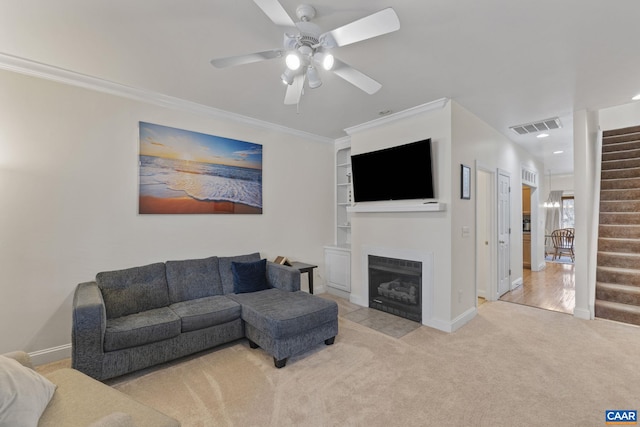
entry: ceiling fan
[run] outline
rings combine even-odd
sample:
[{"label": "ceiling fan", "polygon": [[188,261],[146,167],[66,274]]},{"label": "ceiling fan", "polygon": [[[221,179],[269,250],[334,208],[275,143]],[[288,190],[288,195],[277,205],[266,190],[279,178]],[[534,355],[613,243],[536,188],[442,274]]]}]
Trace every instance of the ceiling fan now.
[{"label": "ceiling fan", "polygon": [[285,28],[283,48],[242,55],[213,59],[210,64],[218,68],[223,68],[285,57],[286,68],[280,77],[287,86],[284,103],[288,105],[298,104],[303,92],[305,79],[309,88],[314,89],[322,84],[318,71],[318,67],[332,72],[367,93],[372,95],[382,87],[380,83],[354,68],[334,57],[332,53],[333,49],[396,31],[400,28],[398,16],[392,8],[387,8],[373,14],[326,32],[310,21],[315,17],[316,11],[311,5],[303,4],[297,7],[296,12],[299,22],[294,22],[278,0],[253,0],[256,4],[274,24]]}]

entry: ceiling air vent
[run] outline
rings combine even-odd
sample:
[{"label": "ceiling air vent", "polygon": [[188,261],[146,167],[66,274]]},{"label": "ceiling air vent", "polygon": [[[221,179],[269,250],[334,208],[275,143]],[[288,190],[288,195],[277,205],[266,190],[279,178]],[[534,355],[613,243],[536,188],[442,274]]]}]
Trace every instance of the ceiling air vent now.
[{"label": "ceiling air vent", "polygon": [[559,118],[555,117],[556,118],[552,118],[530,123],[515,126],[511,126],[510,129],[520,135],[524,135],[532,133],[536,133],[544,131],[558,129],[562,127],[561,123]]}]

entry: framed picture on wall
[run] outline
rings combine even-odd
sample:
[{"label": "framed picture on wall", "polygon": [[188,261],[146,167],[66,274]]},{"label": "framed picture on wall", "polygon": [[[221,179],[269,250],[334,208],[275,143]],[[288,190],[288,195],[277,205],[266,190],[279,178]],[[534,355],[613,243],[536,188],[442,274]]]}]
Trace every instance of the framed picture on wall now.
[{"label": "framed picture on wall", "polygon": [[262,145],[253,143],[143,122],[139,122],[140,139],[139,162],[139,214],[262,214]]},{"label": "framed picture on wall", "polygon": [[471,191],[470,174],[470,167],[466,166],[462,164],[461,167],[461,199],[469,200]]}]

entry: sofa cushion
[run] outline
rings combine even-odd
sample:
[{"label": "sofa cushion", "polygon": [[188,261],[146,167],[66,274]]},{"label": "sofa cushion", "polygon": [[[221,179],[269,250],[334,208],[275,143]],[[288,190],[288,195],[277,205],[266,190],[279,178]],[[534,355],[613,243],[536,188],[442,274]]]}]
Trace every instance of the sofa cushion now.
[{"label": "sofa cushion", "polygon": [[108,319],[115,318],[167,306],[169,305],[168,289],[164,263],[156,263],[148,265],[121,270],[97,273],[96,281],[102,293]]},{"label": "sofa cushion", "polygon": [[236,302],[224,296],[212,296],[173,304],[169,307],[181,318],[181,332],[187,332],[201,329],[226,323],[241,318],[241,306]]},{"label": "sofa cushion", "polygon": [[49,403],[56,389],[55,384],[31,369],[24,366],[16,360],[0,355],[0,426],[10,426],[14,427],[29,426],[36,426],[43,412]]},{"label": "sofa cushion", "polygon": [[111,351],[138,346],[171,338],[179,335],[181,330],[181,320],[177,314],[168,307],[163,307],[139,313],[107,320],[105,335],[104,346],[105,351]]},{"label": "sofa cushion", "polygon": [[234,293],[243,293],[254,292],[269,289],[270,287],[267,281],[266,270],[266,259],[254,262],[232,262],[232,270],[234,282]]},{"label": "sofa cushion", "polygon": [[219,257],[219,270],[220,276],[223,286],[223,290],[224,294],[230,294],[234,293],[234,286],[233,273],[231,268],[232,262],[253,262],[260,261],[260,254],[256,252],[257,253],[227,257]]},{"label": "sofa cushion", "polygon": [[222,284],[219,273],[219,265],[217,256],[203,259],[193,259],[177,261],[166,261],[166,275],[170,302],[173,303],[216,295],[223,295]]},{"label": "sofa cushion", "polygon": [[242,317],[245,322],[277,339],[294,336],[305,331],[315,328],[320,325],[337,319],[338,311],[336,302],[314,296],[302,291],[288,292],[275,288],[252,293],[235,294],[230,297],[242,305]]},{"label": "sofa cushion", "polygon": [[128,414],[121,412],[113,412],[90,424],[88,427],[136,427],[132,417]]},{"label": "sofa cushion", "polygon": [[37,427],[86,427],[100,420],[116,411],[130,415],[136,427],[180,427],[180,422],[152,408],[137,401],[123,393],[74,369],[62,368],[45,375],[47,378],[57,385],[57,390],[39,422]]}]

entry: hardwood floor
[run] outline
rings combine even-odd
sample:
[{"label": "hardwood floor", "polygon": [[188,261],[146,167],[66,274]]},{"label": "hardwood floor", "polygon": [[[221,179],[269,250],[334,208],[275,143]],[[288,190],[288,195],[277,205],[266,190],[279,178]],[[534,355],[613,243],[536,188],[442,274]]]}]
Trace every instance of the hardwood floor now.
[{"label": "hardwood floor", "polygon": [[533,272],[529,269],[525,268],[523,272],[523,285],[503,295],[499,300],[537,307],[549,310],[572,314],[575,307],[575,285],[574,264],[566,264],[547,262],[544,270],[537,272]]}]

